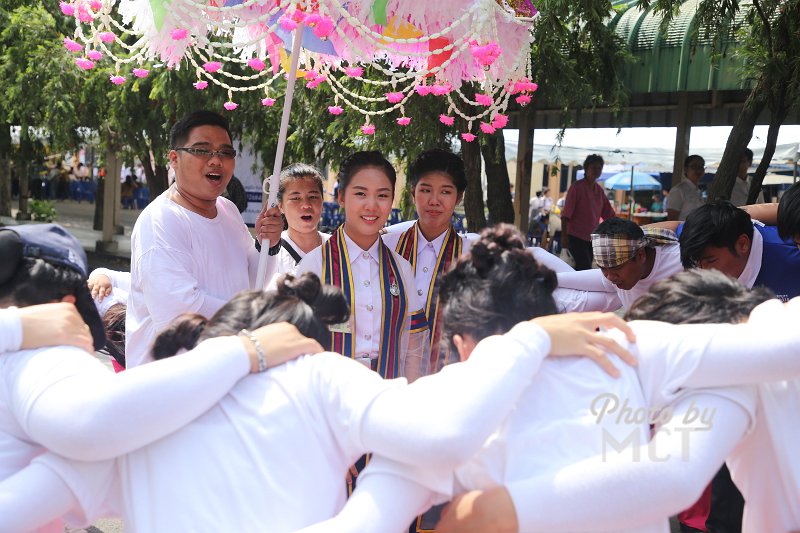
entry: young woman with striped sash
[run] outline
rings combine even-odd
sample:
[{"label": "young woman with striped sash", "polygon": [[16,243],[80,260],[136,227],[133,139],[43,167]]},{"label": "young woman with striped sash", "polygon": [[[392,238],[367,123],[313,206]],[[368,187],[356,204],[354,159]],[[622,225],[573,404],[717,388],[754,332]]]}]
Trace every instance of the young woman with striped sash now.
[{"label": "young woman with striped sash", "polygon": [[362,362],[386,378],[405,377],[412,381],[426,373],[430,348],[427,324],[417,293],[411,265],[383,243],[379,235],[392,209],[396,174],[391,164],[377,151],[355,152],[342,162],[339,174],[339,201],[345,211],[345,223],[320,247],[309,253],[298,265],[297,273],[314,272],[324,283],[341,287],[352,310],[349,321],[332,328],[332,350]]},{"label": "young woman with striped sash", "polygon": [[440,278],[461,255],[469,251],[471,240],[457,233],[451,221],[455,207],[460,203],[467,185],[463,160],[453,153],[439,149],[431,149],[419,154],[409,168],[408,183],[412,193],[419,218],[414,224],[400,232],[394,232],[390,229],[383,237],[385,244],[394,250],[410,263],[414,271],[418,297],[424,305],[430,333],[431,343],[429,370],[433,372],[440,370],[444,365],[458,360],[458,356],[441,345],[441,318],[438,311],[438,294]]}]

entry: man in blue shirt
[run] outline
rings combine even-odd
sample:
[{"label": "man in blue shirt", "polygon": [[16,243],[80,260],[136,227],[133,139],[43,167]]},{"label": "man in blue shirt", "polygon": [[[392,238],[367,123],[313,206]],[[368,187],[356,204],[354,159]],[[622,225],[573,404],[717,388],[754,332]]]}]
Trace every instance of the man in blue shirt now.
[{"label": "man in blue shirt", "polygon": [[705,269],[713,268],[736,278],[746,286],[766,286],[785,302],[800,294],[800,249],[792,240],[781,238],[776,227],[764,225],[751,219],[749,214],[726,201],[717,201],[700,207],[691,213],[678,231],[680,237],[681,261],[685,268],[699,267]]}]

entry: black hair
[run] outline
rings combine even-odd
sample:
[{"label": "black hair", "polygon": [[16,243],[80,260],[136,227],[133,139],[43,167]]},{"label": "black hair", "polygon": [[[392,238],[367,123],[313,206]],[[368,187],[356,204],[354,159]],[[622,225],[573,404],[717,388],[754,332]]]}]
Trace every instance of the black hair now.
[{"label": "black hair", "polygon": [[589,154],[585,159],[583,166],[584,170],[589,166],[598,163],[604,165],[604,160],[602,156],[598,154]]},{"label": "black hair", "polygon": [[776,297],[767,287],[756,287],[750,290],[735,279],[715,270],[691,269],[674,275],[653,285],[649,291],[636,300],[625,314],[625,320],[654,320],[676,324],[737,323],[746,320],[753,308],[765,301]]},{"label": "black hair", "polygon": [[752,163],[754,156],[753,152],[752,150],[748,148],[744,148],[742,152],[742,157],[746,157],[749,162]]},{"label": "black hair", "polygon": [[158,360],[175,355],[182,349],[190,349],[197,344],[209,321],[206,317],[196,313],[189,313],[188,312],[180,315],[173,320],[166,329],[159,333],[153,343],[151,352],[154,359]]},{"label": "black hair", "polygon": [[439,296],[444,328],[444,338],[455,351],[452,336],[468,334],[478,341],[490,335],[505,333],[518,323],[535,317],[558,313],[552,294],[557,285],[556,275],[552,271],[538,263],[526,249],[524,239],[515,227],[507,224],[500,224],[494,227],[484,229],[469,253],[461,257],[453,268],[443,276]]},{"label": "black hair", "polygon": [[699,155],[695,154],[694,154],[687,156],[684,161],[684,168],[688,168],[691,163],[696,160],[701,162],[704,166],[705,165],[705,161],[703,157]]},{"label": "black hair", "polygon": [[60,301],[66,296],[71,295],[76,299],[75,305],[84,322],[88,325],[93,338],[95,351],[102,349],[106,341],[104,327],[82,273],[72,268],[55,264],[38,258],[22,257],[19,261],[15,272],[0,285],[0,304],[22,307]]},{"label": "black hair", "polygon": [[188,139],[192,130],[201,126],[214,126],[223,128],[232,140],[232,137],[228,121],[221,115],[215,112],[206,110],[197,110],[183,117],[174,124],[170,131],[170,148],[174,150],[183,146]]},{"label": "black hair", "polygon": [[[289,274],[278,280],[277,292],[253,291],[240,292],[214,314],[207,322],[203,322],[194,315],[180,317],[158,336],[154,344],[153,356],[157,359],[173,355],[181,349],[190,349],[203,340],[221,336],[235,335],[243,329],[256,329],[265,325],[281,322],[290,322],[304,335],[317,340],[326,350],[331,348],[331,336],[328,326],[347,321],[351,312],[343,294],[339,288],[329,285],[322,285],[317,274],[306,273],[296,278]],[[156,345],[160,351],[155,352]]]},{"label": "black hair", "polygon": [[716,200],[716,201],[702,205],[690,212],[685,221],[679,240],[682,266],[687,269],[694,267],[704,251],[708,246],[728,248],[731,252],[736,253],[735,243],[743,233],[752,241],[754,228],[749,214],[726,200]]},{"label": "black hair", "polygon": [[605,220],[596,227],[593,233],[595,234],[606,235],[624,236],[630,239],[636,239],[644,237],[644,233],[641,227],[632,221],[616,217],[613,217]]},{"label": "black hair", "polygon": [[410,165],[408,176],[408,185],[412,191],[424,175],[433,172],[440,172],[449,176],[453,181],[454,185],[459,193],[464,192],[467,186],[467,182],[464,165],[462,158],[455,154],[446,150],[436,148],[427,150],[419,154]]},{"label": "black hair", "polygon": [[289,183],[298,179],[309,179],[315,182],[318,187],[321,194],[323,193],[323,178],[319,169],[311,165],[303,163],[295,163],[288,166],[281,171],[279,178],[279,187],[277,195],[278,202],[282,201],[285,190]]},{"label": "black hair", "polygon": [[779,235],[782,239],[790,239],[795,235],[800,234],[800,181],[784,192],[779,203],[777,211],[777,227]]},{"label": "black hair", "polygon": [[126,331],[125,326],[127,309],[126,304],[120,303],[116,303],[108,308],[106,312],[102,317],[102,321],[105,328],[106,336],[105,351],[116,360],[118,364],[124,368],[126,366],[125,353]]},{"label": "black hair", "polygon": [[375,167],[381,170],[390,180],[393,192],[396,182],[396,171],[389,161],[378,151],[360,151],[352,154],[343,160],[340,166],[338,175],[339,193],[344,194],[351,178],[359,171],[365,168],[371,167]]}]

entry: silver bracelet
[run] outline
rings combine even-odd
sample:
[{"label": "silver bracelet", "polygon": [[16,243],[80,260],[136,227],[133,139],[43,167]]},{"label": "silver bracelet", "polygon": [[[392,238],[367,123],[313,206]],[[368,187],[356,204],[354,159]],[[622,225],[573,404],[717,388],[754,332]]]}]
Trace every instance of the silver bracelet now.
[{"label": "silver bracelet", "polygon": [[265,372],[268,368],[266,360],[266,356],[262,346],[260,342],[252,332],[246,329],[242,329],[238,335],[246,337],[253,343],[257,355],[258,365],[258,372]]}]

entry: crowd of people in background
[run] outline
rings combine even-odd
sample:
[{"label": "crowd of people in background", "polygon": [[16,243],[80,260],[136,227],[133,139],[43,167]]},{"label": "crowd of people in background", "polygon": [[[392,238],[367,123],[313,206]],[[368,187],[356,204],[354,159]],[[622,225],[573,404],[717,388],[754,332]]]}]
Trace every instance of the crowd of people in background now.
[{"label": "crowd of people in background", "polygon": [[[574,183],[559,206],[544,187],[530,200],[530,229],[538,247],[510,225],[496,225],[477,234],[458,234],[451,221],[467,187],[463,160],[449,150],[434,148],[418,153],[408,170],[408,186],[418,218],[386,228],[396,192],[396,168],[379,151],[357,151],[341,162],[336,193],[345,221],[330,235],[319,230],[324,194],[321,171],[305,163],[290,164],[279,176],[278,205],[259,212],[252,237],[229,190],[238,156],[225,118],[199,110],[180,119],[170,130],[172,185],[141,212],[131,237],[131,272],[88,271],[85,253],[75,238],[58,225],[24,225],[0,229],[0,344],[0,496],[0,531],[25,531],[39,527],[85,526],[100,516],[121,516],[130,531],[420,532],[491,531],[667,531],[667,518],[680,513],[683,531],[707,531],[786,532],[800,530],[800,455],[796,453],[800,386],[800,184],[788,189],[779,203],[740,207],[726,201],[704,202],[696,188],[705,166],[699,155],[686,158],[686,178],[668,194],[669,221],[644,227],[618,216],[600,184],[603,157],[591,154],[584,163],[585,178]],[[570,264],[548,251],[549,221],[560,212],[560,239]],[[104,349],[115,360],[116,375],[86,353]],[[36,334],[47,322],[50,335]]]}]

